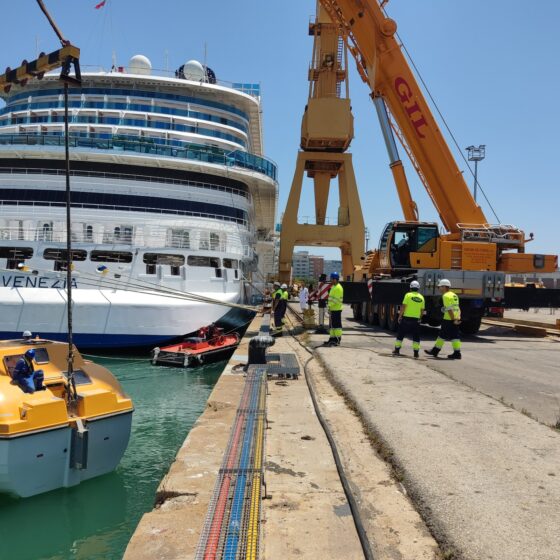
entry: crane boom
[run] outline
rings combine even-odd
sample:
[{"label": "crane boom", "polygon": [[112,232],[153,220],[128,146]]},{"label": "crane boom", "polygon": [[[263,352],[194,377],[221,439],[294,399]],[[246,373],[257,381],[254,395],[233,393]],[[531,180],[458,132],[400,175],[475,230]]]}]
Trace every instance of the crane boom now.
[{"label": "crane boom", "polygon": [[350,51],[356,60],[360,76],[370,86],[373,98],[383,97],[425,179],[424,183],[446,229],[451,233],[459,233],[459,224],[487,226],[487,220],[481,208],[477,205],[437,124],[430,108],[395,36],[397,27],[394,21],[386,16],[376,0],[319,0],[333,21],[339,24]]}]

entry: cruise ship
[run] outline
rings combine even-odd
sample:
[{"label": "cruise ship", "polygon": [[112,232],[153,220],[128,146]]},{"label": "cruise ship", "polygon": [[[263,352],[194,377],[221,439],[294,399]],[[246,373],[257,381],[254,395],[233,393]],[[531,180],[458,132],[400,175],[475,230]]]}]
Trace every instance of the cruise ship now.
[{"label": "cruise ship", "polygon": [[[71,171],[73,321],[75,343],[82,348],[143,347],[158,345],[189,333],[226,315],[228,305],[242,301],[245,279],[253,274],[261,278],[272,271],[274,248],[272,238],[278,191],[276,165],[263,155],[261,98],[259,84],[220,83],[211,69],[192,59],[172,73],[154,71],[148,57],[135,55],[126,67],[82,71],[82,86],[69,89],[69,128]],[[0,338],[13,338],[26,329],[52,340],[66,340],[66,248],[64,133],[64,89],[56,74],[48,75],[0,94],[6,104],[0,110]]]}]

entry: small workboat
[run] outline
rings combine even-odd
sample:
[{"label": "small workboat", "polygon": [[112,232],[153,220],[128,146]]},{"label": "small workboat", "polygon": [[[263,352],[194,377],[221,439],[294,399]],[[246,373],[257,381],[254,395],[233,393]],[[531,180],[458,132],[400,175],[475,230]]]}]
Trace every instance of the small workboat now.
[{"label": "small workboat", "polygon": [[[85,480],[111,472],[119,463],[127,447],[131,430],[133,404],[116,379],[107,369],[83,358],[74,347],[72,377],[68,379],[68,344],[42,339],[0,340],[0,492],[22,497],[27,497],[64,487],[74,486]],[[35,389],[18,382],[17,364],[25,355],[32,357],[35,373],[41,372],[41,383]]]},{"label": "small workboat", "polygon": [[194,367],[227,359],[239,344],[240,338],[238,334],[234,332],[225,334],[217,327],[210,326],[200,329],[198,336],[190,337],[176,344],[167,346],[161,348],[157,347],[152,350],[151,360],[154,365],[189,367]]}]

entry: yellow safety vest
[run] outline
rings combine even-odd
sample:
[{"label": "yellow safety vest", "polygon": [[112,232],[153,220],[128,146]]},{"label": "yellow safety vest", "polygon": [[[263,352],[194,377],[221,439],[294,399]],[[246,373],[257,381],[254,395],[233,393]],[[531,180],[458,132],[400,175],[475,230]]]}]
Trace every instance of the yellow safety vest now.
[{"label": "yellow safety vest", "polygon": [[407,293],[404,297],[402,304],[406,306],[403,316],[411,318],[420,319],[425,308],[425,302],[424,298],[420,293],[413,291]]},{"label": "yellow safety vest", "polygon": [[461,315],[458,296],[453,292],[449,291],[444,293],[442,297],[443,301],[443,306],[442,310],[444,313],[443,320],[451,320],[451,315],[450,317],[449,311],[453,312],[455,320],[460,320]]},{"label": "yellow safety vest", "polygon": [[331,311],[339,311],[343,309],[343,286],[339,283],[335,285],[333,284],[329,292],[328,301],[328,309]]},{"label": "yellow safety vest", "polygon": [[282,299],[287,300],[289,299],[289,295],[287,290],[282,290],[281,297]]}]

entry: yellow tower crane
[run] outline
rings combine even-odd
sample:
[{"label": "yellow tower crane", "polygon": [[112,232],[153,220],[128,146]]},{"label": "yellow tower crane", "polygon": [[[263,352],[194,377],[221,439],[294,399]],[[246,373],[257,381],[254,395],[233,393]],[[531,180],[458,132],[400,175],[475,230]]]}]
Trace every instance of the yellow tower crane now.
[{"label": "yellow tower crane", "polygon": [[[281,281],[289,282],[291,273],[294,246],[315,246],[340,247],[342,255],[342,272],[345,277],[352,275],[355,266],[359,264],[363,254],[365,229],[351,155],[347,152],[354,134],[348,83],[346,46],[339,32],[339,25],[335,25],[324,8],[318,2],[316,20],[309,25],[309,32],[314,38],[312,62],[309,71],[309,97],[302,121],[301,150],[298,154],[295,172],[282,222],[282,227],[279,260],[279,276]],[[298,223],[298,215],[305,174],[314,182],[315,224]],[[339,206],[336,224],[327,224],[326,215],[330,191],[334,179],[338,179]]]}]

